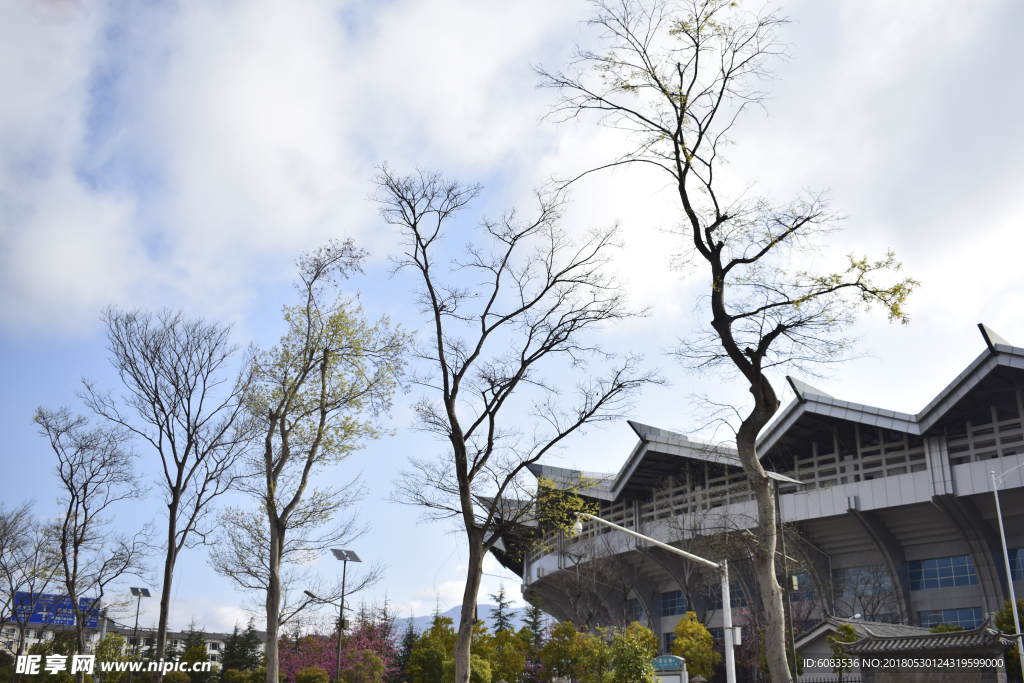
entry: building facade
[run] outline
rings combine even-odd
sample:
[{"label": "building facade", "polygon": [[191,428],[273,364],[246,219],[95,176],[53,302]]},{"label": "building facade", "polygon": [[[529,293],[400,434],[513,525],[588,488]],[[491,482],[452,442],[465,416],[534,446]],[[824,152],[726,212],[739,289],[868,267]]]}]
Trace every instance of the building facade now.
[{"label": "building facade", "polygon": [[[85,635],[87,653],[91,653],[102,638],[102,634],[117,633],[125,639],[125,651],[134,650],[137,638],[139,652],[143,654],[147,649],[156,647],[156,630],[140,627],[136,633],[134,627],[117,624],[112,620],[106,619],[106,629],[94,628],[85,628]],[[24,652],[28,652],[30,646],[51,641],[63,632],[74,632],[74,626],[37,625],[29,624],[24,643]],[[210,662],[218,666],[227,639],[231,633],[204,632],[203,636]],[[0,649],[13,654],[17,651],[19,634],[17,626],[8,624],[0,632]],[[167,637],[167,645],[169,649],[177,649],[185,640],[188,634],[184,631],[177,632],[169,631]],[[266,647],[266,631],[256,631],[262,649]]]},{"label": "building facade", "polygon": [[[1013,581],[1018,596],[1024,595],[1024,467],[1010,474],[1000,486],[1002,512],[1011,559],[1011,577],[1005,570],[989,472],[999,474],[1024,463],[1024,348],[1012,345],[981,325],[986,350],[915,416],[838,399],[790,378],[796,397],[759,436],[758,453],[765,468],[801,483],[776,482],[785,533],[787,569],[799,626],[820,622],[825,614],[922,627],[947,624],[977,629],[1009,599],[1008,581]],[[595,473],[540,466],[532,468],[536,477],[565,484],[584,483],[583,496],[596,505],[602,518],[715,561],[730,560],[734,621],[756,620],[757,592],[749,566],[757,511],[734,450],[696,441],[678,433],[630,422],[639,440],[618,473]],[[721,622],[718,578],[673,555],[591,521],[577,539],[543,533],[544,542],[519,556],[499,548],[495,554],[504,565],[522,575],[524,596],[536,600],[556,618],[589,624],[645,620],[668,648],[673,627],[685,611],[694,610],[715,633]]]}]

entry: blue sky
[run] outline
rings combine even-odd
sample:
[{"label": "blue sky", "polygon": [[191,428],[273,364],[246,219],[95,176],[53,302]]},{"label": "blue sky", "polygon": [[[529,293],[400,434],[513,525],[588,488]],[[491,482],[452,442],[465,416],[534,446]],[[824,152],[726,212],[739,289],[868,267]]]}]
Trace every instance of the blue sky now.
[{"label": "blue sky", "polygon": [[[74,389],[83,375],[113,386],[97,314],[104,306],[184,308],[188,313],[235,322],[235,341],[268,345],[281,333],[280,306],[288,301],[295,256],[336,236],[353,238],[372,253],[366,275],[349,282],[373,317],[386,313],[412,330],[424,326],[408,299],[409,279],[388,277],[392,235],[367,200],[374,164],[386,160],[401,170],[419,164],[487,187],[467,219],[528,203],[530,189],[553,173],[570,174],[604,161],[620,147],[617,135],[591,126],[555,125],[541,121],[552,93],[537,89],[530,64],[560,65],[575,41],[590,42],[585,2],[233,2],[185,3],[13,0],[0,6],[0,268],[0,425],[2,429],[0,499],[9,503],[35,497],[40,514],[53,513],[52,455],[30,422],[35,406],[75,405]],[[843,398],[915,413],[982,350],[978,321],[1023,346],[1020,189],[1024,184],[1022,127],[1024,5],[1008,2],[796,2],[782,4],[792,59],[777,65],[773,100],[743,121],[730,154],[730,182],[785,197],[805,187],[831,188],[833,203],[848,219],[823,258],[894,249],[923,287],[909,303],[914,322],[904,329],[867,314],[858,327],[870,356],[839,368],[821,388]],[[661,353],[690,328],[700,281],[681,281],[670,271],[672,204],[659,182],[638,171],[592,177],[577,188],[566,222],[576,229],[621,220],[627,245],[616,261],[637,306],[652,306],[651,317],[605,332],[611,348],[640,350],[673,381],[671,386],[648,391],[636,404],[634,419],[687,432],[693,427],[689,396],[698,392],[741,403],[746,397],[735,387],[686,375]],[[374,529],[353,547],[392,566],[370,598],[388,597],[408,613],[459,604],[465,554],[448,526],[416,523],[416,512],[385,501],[396,471],[410,454],[437,452],[439,445],[409,428],[415,391],[401,398],[392,418],[396,436],[368,445],[337,478],[361,469],[372,492],[361,508]],[[192,617],[210,629],[228,628],[243,615],[232,586],[207,567],[205,549],[196,549],[180,560],[171,626],[184,627]],[[582,435],[554,463],[615,471],[634,443],[625,424]],[[119,512],[119,526],[159,514],[158,501]],[[483,591],[494,592],[500,579],[489,575]],[[510,577],[505,586],[518,598],[517,580]],[[155,599],[143,618],[155,619]]]}]

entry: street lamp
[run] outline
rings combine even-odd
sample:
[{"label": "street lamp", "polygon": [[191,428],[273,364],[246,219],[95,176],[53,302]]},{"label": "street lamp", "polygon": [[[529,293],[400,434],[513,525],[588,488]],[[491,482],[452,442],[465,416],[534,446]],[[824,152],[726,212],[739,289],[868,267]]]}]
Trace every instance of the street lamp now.
[{"label": "street lamp", "polygon": [[343,561],[343,578],[341,599],[339,613],[339,622],[337,652],[336,663],[336,676],[340,679],[341,655],[341,645],[342,635],[345,623],[344,620],[345,597],[347,566],[347,561],[360,562],[362,561],[354,551],[341,549],[331,549],[331,551],[338,560]]},{"label": "street lamp", "polygon": [[[132,595],[138,597],[137,606],[137,610],[133,635],[134,654],[138,655],[138,634],[137,636],[139,615],[141,604],[141,600],[143,597],[147,598],[152,597],[148,588],[141,588],[131,587],[130,590]],[[133,671],[130,671],[129,678],[129,683],[131,683],[133,676]]]},{"label": "street lamp", "polygon": [[1014,619],[1015,632],[1022,671],[1024,671],[1024,641],[1021,631],[1020,621],[1013,583],[1013,575],[1009,559],[1005,533],[1001,512],[998,493],[998,487],[1008,475],[1024,466],[1024,463],[1007,470],[997,477],[995,471],[991,471],[992,483],[992,488],[995,499],[997,518],[999,523],[1000,537],[1004,558],[1012,612]]},{"label": "street lamp", "polygon": [[628,534],[675,554],[683,556],[689,560],[721,572],[722,580],[722,589],[723,629],[725,637],[725,663],[727,683],[736,683],[735,660],[733,646],[741,644],[732,626],[730,588],[727,561],[716,563],[663,543],[651,538],[622,527],[596,516],[584,513],[577,513],[574,531],[577,535],[582,532],[582,518],[591,519]]}]

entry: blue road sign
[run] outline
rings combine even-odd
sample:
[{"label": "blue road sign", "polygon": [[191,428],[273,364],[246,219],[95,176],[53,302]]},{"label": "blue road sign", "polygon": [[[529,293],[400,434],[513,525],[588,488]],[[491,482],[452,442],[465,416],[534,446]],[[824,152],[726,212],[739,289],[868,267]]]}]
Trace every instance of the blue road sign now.
[{"label": "blue road sign", "polygon": [[[38,624],[45,626],[73,626],[75,622],[74,611],[70,598],[66,595],[52,594],[33,594],[26,592],[17,592],[15,596],[14,615],[17,621],[21,623]],[[97,599],[81,598],[79,602],[79,607],[83,614],[83,621],[85,626],[94,628],[98,626],[98,620],[100,604]]]}]

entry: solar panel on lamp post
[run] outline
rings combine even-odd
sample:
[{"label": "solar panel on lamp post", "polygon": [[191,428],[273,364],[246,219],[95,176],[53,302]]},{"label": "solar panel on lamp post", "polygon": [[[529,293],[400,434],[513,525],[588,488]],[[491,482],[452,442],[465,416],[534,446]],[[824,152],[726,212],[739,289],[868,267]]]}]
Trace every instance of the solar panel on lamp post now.
[{"label": "solar panel on lamp post", "polygon": [[338,560],[343,561],[343,576],[342,591],[339,615],[339,622],[336,667],[336,677],[340,679],[341,653],[341,642],[344,625],[345,593],[346,585],[347,561],[360,562],[362,561],[354,551],[341,549],[331,549],[331,551]]},{"label": "solar panel on lamp post", "polygon": [[[141,604],[141,599],[144,597],[148,598],[152,596],[148,588],[141,588],[131,587],[130,590],[132,595],[138,597],[136,618],[133,633],[133,642],[134,654],[138,655],[138,635],[137,637],[139,615]],[[132,683],[133,671],[129,671],[129,683]]]}]

